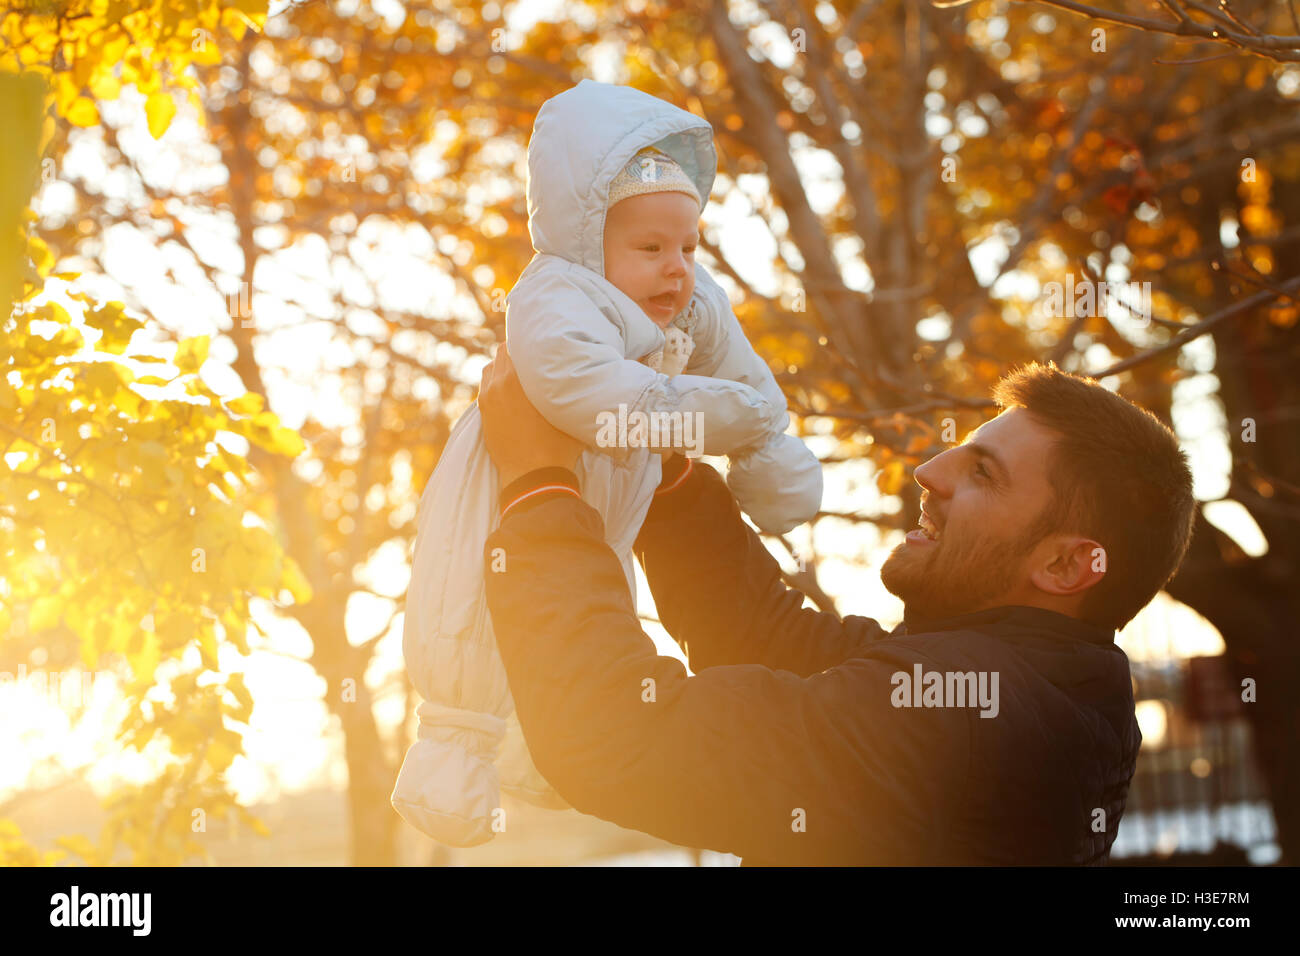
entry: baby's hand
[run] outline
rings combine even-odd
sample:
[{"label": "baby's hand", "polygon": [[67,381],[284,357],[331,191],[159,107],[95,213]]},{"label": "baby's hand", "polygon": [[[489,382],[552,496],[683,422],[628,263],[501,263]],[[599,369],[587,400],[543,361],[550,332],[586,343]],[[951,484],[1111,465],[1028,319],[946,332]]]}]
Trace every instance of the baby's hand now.
[{"label": "baby's hand", "polygon": [[671,377],[683,373],[694,349],[694,342],[688,334],[675,326],[670,326],[665,331],[665,346],[663,351],[661,373]]}]

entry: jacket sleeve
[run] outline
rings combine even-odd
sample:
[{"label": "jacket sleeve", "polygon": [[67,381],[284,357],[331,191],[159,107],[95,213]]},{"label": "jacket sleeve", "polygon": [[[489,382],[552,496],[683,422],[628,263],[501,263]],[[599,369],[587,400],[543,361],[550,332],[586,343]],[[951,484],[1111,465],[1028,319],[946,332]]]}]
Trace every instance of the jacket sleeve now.
[{"label": "jacket sleeve", "polygon": [[[538,769],[574,808],[681,845],[714,849],[776,864],[896,863],[926,859],[945,838],[944,795],[954,793],[953,775],[964,771],[968,736],[963,715],[951,708],[899,709],[891,705],[892,675],[911,669],[915,656],[902,641],[880,641],[870,654],[809,677],[756,665],[715,667],[689,677],[678,659],[659,656],[636,620],[621,567],[605,542],[599,514],[576,498],[558,496],[506,518],[487,544],[504,550],[505,570],[486,574],[489,609],[524,735]],[[748,565],[729,570],[732,577],[743,577]]]},{"label": "jacket sleeve", "polygon": [[751,528],[742,520],[738,506],[717,471],[697,460],[689,477],[673,492],[655,496],[634,547],[644,568],[662,624],[685,651],[694,672],[720,665],[755,663],[807,677],[866,652],[872,643],[889,635],[874,619],[853,615],[840,620],[833,614],[803,607],[804,595],[782,582],[780,566]]}]

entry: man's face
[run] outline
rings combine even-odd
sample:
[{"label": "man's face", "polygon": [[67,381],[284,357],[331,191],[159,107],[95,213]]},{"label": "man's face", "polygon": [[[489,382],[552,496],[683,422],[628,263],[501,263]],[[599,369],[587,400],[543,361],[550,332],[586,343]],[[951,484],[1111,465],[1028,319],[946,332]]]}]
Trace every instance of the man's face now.
[{"label": "man's face", "polygon": [[1025,540],[1052,497],[1046,469],[1055,433],[1033,421],[1022,407],[1013,407],[976,429],[963,443],[938,455],[915,469],[914,478],[925,490],[921,499],[923,528],[931,517],[939,539],[934,541],[920,529],[909,532],[905,541],[891,553],[881,570],[882,583],[912,610],[927,618],[949,617],[1003,605],[1028,603],[1031,553],[1038,542]]},{"label": "man's face", "polygon": [[661,192],[630,197],[615,204],[607,213],[603,242],[605,278],[638,304],[659,327],[665,328],[689,303],[694,286],[694,255],[698,240],[699,207],[692,197],[679,192]]}]

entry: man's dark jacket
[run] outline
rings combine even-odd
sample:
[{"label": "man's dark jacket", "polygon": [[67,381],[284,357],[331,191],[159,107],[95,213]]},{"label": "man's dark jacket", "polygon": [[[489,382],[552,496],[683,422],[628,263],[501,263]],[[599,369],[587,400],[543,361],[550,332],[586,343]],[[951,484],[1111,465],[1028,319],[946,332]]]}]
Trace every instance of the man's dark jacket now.
[{"label": "man's dark jacket", "polygon": [[[783,585],[778,564],[746,523],[718,473],[699,461],[679,488],[655,498],[636,545],[663,625],[687,653],[693,676],[676,659],[659,655],[635,616],[622,566],[605,542],[599,513],[572,495],[542,494],[508,512],[485,546],[489,608],[524,735],[538,769],[573,808],[681,845],[739,854],[747,865],[1094,864],[1104,862],[1115,838],[1140,744],[1127,659],[1108,630],[1040,608],[1007,606],[944,620],[925,621],[913,608],[891,633],[866,616],[843,618],[803,607],[804,595]],[[894,674],[913,676],[916,663],[926,672],[998,672],[998,715],[981,718],[979,707],[896,707]]]}]

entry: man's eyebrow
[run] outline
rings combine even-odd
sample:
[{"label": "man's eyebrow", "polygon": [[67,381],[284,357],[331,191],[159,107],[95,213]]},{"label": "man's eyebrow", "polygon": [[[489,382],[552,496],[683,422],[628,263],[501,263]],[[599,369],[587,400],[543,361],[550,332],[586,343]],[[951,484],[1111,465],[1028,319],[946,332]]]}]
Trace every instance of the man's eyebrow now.
[{"label": "man's eyebrow", "polygon": [[1006,465],[992,448],[975,440],[968,439],[963,444],[974,452],[978,457],[991,461],[1000,473],[1005,482],[1010,482],[1010,472]]}]

